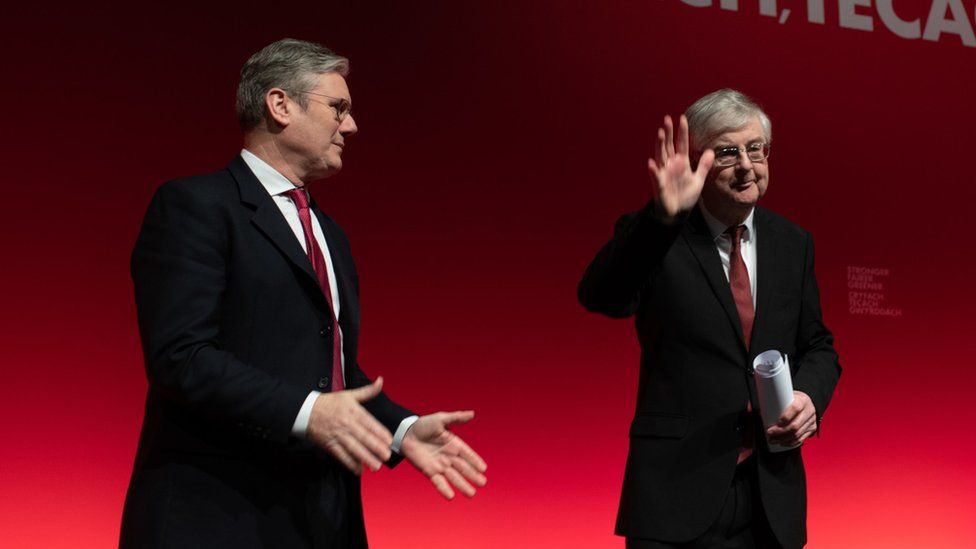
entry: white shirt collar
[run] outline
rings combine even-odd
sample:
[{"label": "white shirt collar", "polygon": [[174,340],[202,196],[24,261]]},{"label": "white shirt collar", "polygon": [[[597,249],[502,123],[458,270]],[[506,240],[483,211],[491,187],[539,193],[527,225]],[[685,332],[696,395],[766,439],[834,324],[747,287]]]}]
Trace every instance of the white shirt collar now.
[{"label": "white shirt collar", "polygon": [[242,149],[241,154],[242,158],[268,193],[273,196],[287,192],[297,187],[279,172],[272,167],[256,155],[246,149]]},{"label": "white shirt collar", "polygon": [[[714,240],[717,240],[724,234],[728,227],[712,215],[705,206],[703,201],[699,199],[699,205]],[[752,208],[744,222],[742,223],[747,228],[743,234],[743,240],[751,240],[754,228],[754,216],[755,208]]]}]

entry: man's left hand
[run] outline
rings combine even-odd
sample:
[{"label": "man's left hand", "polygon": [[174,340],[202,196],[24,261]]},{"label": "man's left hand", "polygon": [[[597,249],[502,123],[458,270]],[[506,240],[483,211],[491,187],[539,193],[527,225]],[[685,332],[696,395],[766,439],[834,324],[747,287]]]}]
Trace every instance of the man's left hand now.
[{"label": "man's left hand", "polygon": [[817,430],[816,410],[809,396],[801,391],[794,391],[794,400],[784,411],[777,423],[766,430],[767,439],[769,443],[785,446],[793,446],[797,445],[814,434]]},{"label": "man's left hand", "polygon": [[474,411],[458,411],[454,412],[440,412],[420,417],[409,429],[402,440],[401,452],[414,466],[429,478],[439,492],[448,500],[453,499],[455,494],[452,485],[468,497],[474,496],[476,491],[474,486],[483,487],[487,481],[484,473],[488,467],[483,459],[466,444],[462,439],[447,429],[450,424],[469,422],[474,416]]}]

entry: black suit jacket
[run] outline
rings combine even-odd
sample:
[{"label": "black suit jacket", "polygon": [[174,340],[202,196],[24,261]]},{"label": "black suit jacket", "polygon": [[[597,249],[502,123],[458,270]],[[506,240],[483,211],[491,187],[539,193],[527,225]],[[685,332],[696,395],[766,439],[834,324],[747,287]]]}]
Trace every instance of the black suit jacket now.
[{"label": "black suit jacket", "polygon": [[[758,409],[751,361],[761,352],[773,349],[789,354],[794,388],[810,396],[820,418],[827,406],[841,371],[831,335],[822,322],[811,237],[806,231],[765,209],[756,207],[754,221],[757,243],[756,315],[749,350],[745,347],[739,316],[712,236],[698,207],[674,227],[660,224],[653,217],[650,203],[644,210],[620,218],[613,239],[603,247],[587,269],[577,291],[585,308],[615,317],[634,315],[642,353],[636,412],[630,431],[630,444],[616,529],[619,535],[679,542],[694,539],[716,520],[733,477],[742,437],[741,413],[748,399]],[[773,531],[784,548],[801,547],[806,541],[806,505],[805,478],[800,449],[770,454],[757,419],[757,447],[760,493]]]},{"label": "black suit jacket", "polygon": [[[330,391],[332,366],[330,310],[307,256],[273,200],[239,156],[220,172],[166,183],[158,189],[150,205],[133,252],[131,264],[139,324],[149,385],[144,422],[123,516],[120,545],[127,547],[365,547],[358,478],[312,444],[288,436],[301,405],[311,390]],[[359,328],[358,279],[345,235],[313,202],[312,208],[322,227],[332,257],[340,301],[347,388],[361,387],[370,382],[357,363]],[[367,410],[392,431],[411,413],[382,395],[366,404]]]}]

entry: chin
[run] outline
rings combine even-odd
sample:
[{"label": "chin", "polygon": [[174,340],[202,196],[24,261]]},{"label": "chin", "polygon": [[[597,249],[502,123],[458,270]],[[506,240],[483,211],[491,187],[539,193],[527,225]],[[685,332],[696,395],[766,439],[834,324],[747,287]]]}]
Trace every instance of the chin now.
[{"label": "chin", "polygon": [[734,199],[737,203],[745,205],[754,205],[762,195],[757,186],[751,185],[750,187],[741,192],[733,192]]},{"label": "chin", "polygon": [[332,176],[339,172],[342,167],[342,163],[340,159],[336,161],[327,163],[318,170],[316,174],[316,179],[324,179]]},{"label": "chin", "polygon": [[343,162],[340,156],[336,155],[326,159],[325,165],[325,169],[330,175],[339,172],[343,166]]}]

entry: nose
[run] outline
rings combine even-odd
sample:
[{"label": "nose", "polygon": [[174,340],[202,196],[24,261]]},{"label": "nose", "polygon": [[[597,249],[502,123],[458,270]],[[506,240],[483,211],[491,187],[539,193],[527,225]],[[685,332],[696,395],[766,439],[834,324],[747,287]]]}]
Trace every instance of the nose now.
[{"label": "nose", "polygon": [[745,171],[752,170],[753,164],[751,160],[745,150],[740,150],[738,169]]},{"label": "nose", "polygon": [[358,131],[358,127],[351,113],[342,122],[339,128],[340,133],[344,135],[350,135],[354,134]]}]

